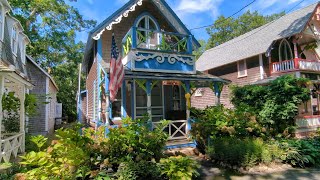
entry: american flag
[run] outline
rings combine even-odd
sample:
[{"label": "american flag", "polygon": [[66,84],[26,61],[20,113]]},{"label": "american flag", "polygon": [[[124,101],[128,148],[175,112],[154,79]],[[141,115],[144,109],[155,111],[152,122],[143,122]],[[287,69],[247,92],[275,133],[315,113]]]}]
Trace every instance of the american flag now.
[{"label": "american flag", "polygon": [[109,85],[110,97],[110,101],[113,102],[116,98],[119,87],[121,87],[124,77],[124,69],[119,53],[115,40],[114,34],[112,34],[112,45],[111,52],[110,71],[110,80]]}]

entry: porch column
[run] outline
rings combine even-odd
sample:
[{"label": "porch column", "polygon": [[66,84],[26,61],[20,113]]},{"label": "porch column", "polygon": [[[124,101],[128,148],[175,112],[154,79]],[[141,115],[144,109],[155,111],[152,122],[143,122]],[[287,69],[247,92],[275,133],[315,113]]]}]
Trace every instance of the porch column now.
[{"label": "porch column", "polygon": [[23,138],[21,139],[23,139],[21,147],[22,152],[26,151],[25,150],[25,128],[24,130],[25,126],[25,85],[21,85],[20,88],[21,88],[20,91],[20,97],[19,95],[20,103],[20,133],[23,133]]},{"label": "porch column", "polygon": [[295,39],[293,40],[294,50],[294,56],[295,60],[297,58],[299,58],[298,55],[297,42],[297,40]]},{"label": "porch column", "polygon": [[[222,88],[221,87],[220,87],[222,83],[214,82],[214,86],[213,89],[214,87],[214,92],[216,97],[215,101],[215,105],[217,106],[221,104],[220,99],[221,92]],[[221,88],[221,90],[220,89]]]},{"label": "porch column", "polygon": [[185,81],[186,93],[185,91],[186,105],[187,105],[186,114],[187,120],[189,120],[190,116],[191,101],[190,86],[190,81]]},{"label": "porch column", "polygon": [[147,100],[147,110],[149,117],[149,123],[151,123],[150,125],[150,129],[152,129],[152,116],[151,101],[151,80],[147,80],[146,83]]},{"label": "porch column", "polygon": [[126,104],[126,94],[127,96],[126,89],[126,82],[127,81],[123,80],[122,89],[121,94],[122,92],[122,100],[121,113],[123,118],[126,118],[127,117]]},{"label": "porch column", "polygon": [[105,111],[106,120],[105,125],[108,126],[110,125],[110,97],[109,84],[109,80],[107,76],[107,74],[105,74],[105,88],[106,104],[106,113]]},{"label": "porch column", "polygon": [[135,100],[135,81],[136,80],[132,79],[131,86],[131,117],[134,121],[135,117],[135,103],[136,105]]},{"label": "porch column", "polygon": [[190,115],[191,101],[190,86],[190,81],[185,81],[185,85],[186,89],[185,90],[186,105],[187,109],[186,107],[186,114],[187,126],[186,128],[188,133],[191,129],[191,122]]},{"label": "porch column", "polygon": [[[4,76],[1,76],[0,74],[0,141],[2,136],[1,133],[2,129],[2,125],[3,115],[2,110],[2,99],[4,91],[4,82],[5,84]],[[0,151],[1,149],[1,141],[0,143]]]}]

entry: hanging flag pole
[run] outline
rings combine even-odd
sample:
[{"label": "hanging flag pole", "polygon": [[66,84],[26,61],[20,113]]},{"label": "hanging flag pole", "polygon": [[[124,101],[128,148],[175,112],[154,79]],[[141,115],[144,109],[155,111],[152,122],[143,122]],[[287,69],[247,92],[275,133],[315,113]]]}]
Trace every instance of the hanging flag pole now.
[{"label": "hanging flag pole", "polygon": [[[119,54],[119,51],[116,44],[114,33],[113,32],[112,36],[111,55],[110,66],[110,70],[109,90],[109,98],[108,100],[108,96],[106,101],[110,100],[110,104],[107,102],[107,111],[109,110],[110,112],[109,106],[116,98],[119,88],[121,87],[124,79],[124,68],[122,63],[121,58]],[[106,115],[108,119],[109,113],[109,112]]]}]

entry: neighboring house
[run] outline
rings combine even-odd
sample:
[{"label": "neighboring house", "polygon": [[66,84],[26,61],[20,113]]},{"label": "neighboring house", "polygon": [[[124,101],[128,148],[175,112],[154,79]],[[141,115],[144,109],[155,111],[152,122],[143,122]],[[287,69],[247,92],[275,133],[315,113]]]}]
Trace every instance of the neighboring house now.
[{"label": "neighboring house", "polygon": [[[150,118],[150,124],[153,129],[161,119],[173,120],[166,130],[170,136],[170,140],[187,140],[190,124],[189,117],[190,113],[189,109],[190,105],[190,91],[192,87],[201,86],[213,86],[217,87],[229,82],[228,81],[217,77],[200,73],[195,70],[195,58],[192,54],[192,50],[199,47],[199,43],[164,0],[131,0],[91,31],[87,43],[83,65],[83,70],[86,74],[86,90],[82,91],[81,98],[83,104],[77,107],[83,107],[78,110],[79,117],[83,117],[82,122],[86,122],[93,126],[98,126],[103,123],[109,125],[121,123],[122,117],[131,117],[132,119],[141,118],[147,113]],[[114,33],[116,43],[119,49],[122,62],[125,67],[124,81],[122,87],[119,91],[116,99],[113,103],[109,103],[109,71],[111,55],[112,33]],[[219,88],[215,88],[215,94],[219,94]]]},{"label": "neighboring house", "polygon": [[[197,70],[209,73],[210,74],[231,80],[233,84],[239,85],[256,84],[266,84],[279,76],[286,74],[291,74],[297,77],[305,77],[311,79],[313,84],[310,88],[313,93],[310,100],[306,105],[306,108],[301,106],[296,122],[299,127],[297,131],[297,135],[306,135],[320,126],[319,109],[319,95],[320,65],[320,13],[319,2],[295,11],[265,25],[218,46],[208,50],[200,57],[196,64]],[[205,99],[214,98],[209,90],[204,88],[200,94],[192,97],[193,106],[203,108],[208,105],[214,105],[207,101]],[[221,101],[226,107],[233,107],[229,100],[231,93],[229,87],[225,86],[222,92]]]},{"label": "neighboring house", "polygon": [[52,77],[43,69],[29,56],[27,56],[27,70],[31,82],[34,86],[33,89],[28,92],[37,96],[37,110],[36,115],[29,117],[26,125],[28,129],[27,133],[36,134],[51,134],[54,132],[54,128],[56,115],[57,97],[58,87]]},{"label": "neighboring house", "polygon": [[[18,20],[9,15],[11,8],[6,0],[0,0],[0,72],[0,163],[3,161],[8,162],[11,157],[17,157],[17,153],[23,153],[25,149],[25,109],[24,105],[25,99],[25,95],[32,86],[28,78],[25,65],[26,63],[25,57],[26,51],[26,46],[29,42],[28,37],[23,33],[23,29]],[[14,92],[14,96],[20,100],[20,107],[17,114],[11,122],[15,121],[19,124],[19,128],[13,132],[7,127],[9,127],[5,122],[9,118],[9,113],[3,107],[2,102],[4,93],[5,94]]]}]

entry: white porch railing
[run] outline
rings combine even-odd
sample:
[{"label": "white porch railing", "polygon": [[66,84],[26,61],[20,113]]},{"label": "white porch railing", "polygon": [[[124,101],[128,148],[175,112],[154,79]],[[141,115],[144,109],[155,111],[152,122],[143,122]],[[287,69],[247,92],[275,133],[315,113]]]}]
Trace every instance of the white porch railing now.
[{"label": "white porch railing", "polygon": [[[170,122],[168,126],[163,129],[163,130],[169,134],[169,140],[175,140],[184,139],[188,138],[187,125],[188,121],[186,120],[174,120]],[[158,127],[156,126],[160,123],[158,122],[152,122],[153,128]]]},{"label": "white porch railing", "polygon": [[24,142],[25,134],[23,133],[20,133],[16,134],[2,134],[2,136],[0,140],[0,163],[3,161],[8,163],[12,156],[15,158],[17,157],[18,153],[24,152],[25,145]]},{"label": "white porch railing", "polygon": [[288,60],[280,62],[272,63],[271,72],[272,73],[286,71],[293,70],[295,68],[294,64],[294,60]]},{"label": "white porch railing", "polygon": [[299,69],[304,70],[316,71],[320,71],[320,62],[318,61],[303,60],[299,60]]},{"label": "white porch railing", "polygon": [[278,73],[290,71],[295,70],[299,70],[316,71],[320,71],[320,62],[318,61],[312,60],[298,59],[294,59],[292,60],[288,60],[280,62],[277,62],[271,63],[270,69],[271,73]]}]

